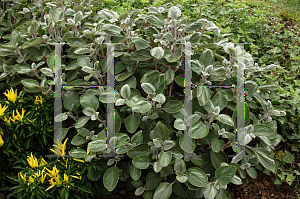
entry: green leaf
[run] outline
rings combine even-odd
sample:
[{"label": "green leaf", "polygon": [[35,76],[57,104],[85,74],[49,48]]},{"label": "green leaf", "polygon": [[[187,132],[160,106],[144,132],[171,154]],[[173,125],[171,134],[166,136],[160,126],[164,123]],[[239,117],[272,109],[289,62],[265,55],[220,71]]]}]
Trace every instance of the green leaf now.
[{"label": "green leaf", "polygon": [[191,138],[195,139],[199,139],[205,137],[209,132],[209,127],[205,125],[202,121],[199,120],[199,121],[193,124],[191,128],[190,128],[188,133]]},{"label": "green leaf", "polygon": [[149,95],[150,94],[154,94],[155,93],[155,89],[153,85],[149,83],[142,83],[141,86],[144,91]]},{"label": "green leaf", "polygon": [[235,174],[231,182],[236,185],[241,185],[242,183],[242,182],[241,178],[236,175]]},{"label": "green leaf", "polygon": [[0,47],[0,57],[4,57],[8,56],[13,55],[15,54],[13,49]]},{"label": "green leaf", "polygon": [[124,120],[125,126],[129,133],[134,133],[137,129],[140,123],[140,119],[139,116],[138,116],[134,114],[133,114],[129,116]]},{"label": "green leaf", "polygon": [[162,184],[161,182],[155,191],[154,196],[153,194],[153,199],[167,199],[171,196],[172,192],[172,184],[167,182],[162,182]]},{"label": "green leaf", "polygon": [[135,146],[128,151],[127,154],[129,157],[133,159],[134,158],[141,156],[148,156],[150,154],[148,144],[143,143],[145,144],[140,144]]},{"label": "green leaf", "polygon": [[254,130],[253,134],[257,135],[258,136],[269,136],[275,133],[276,133],[270,126],[263,124],[255,124],[254,126]]},{"label": "green leaf", "polygon": [[155,96],[152,100],[157,102],[161,104],[163,104],[165,102],[166,98],[164,95],[165,94],[159,94]]},{"label": "green leaf", "polygon": [[149,45],[147,41],[141,38],[137,37],[133,38],[132,39],[132,40],[138,48],[139,49],[144,49],[149,47]]},{"label": "green leaf", "polygon": [[79,109],[78,108],[80,107],[80,98],[77,92],[73,91],[66,91],[63,95],[63,104],[66,109],[70,111],[74,111]]},{"label": "green leaf", "polygon": [[135,179],[135,181],[139,179],[141,175],[141,169],[136,168],[133,164],[132,165],[131,164],[129,168],[130,176],[131,176],[134,181]]},{"label": "green leaf", "polygon": [[83,108],[87,108],[89,107],[95,110],[96,111],[99,107],[99,101],[96,96],[92,95],[83,95],[81,96],[80,97],[80,104],[81,104]]},{"label": "green leaf", "polygon": [[223,148],[225,144],[226,143],[222,140],[220,140],[216,138],[212,138],[211,143],[212,148],[214,152],[218,153],[222,148],[223,150]]},{"label": "green leaf", "polygon": [[103,184],[106,189],[111,192],[112,191],[114,190],[119,180],[119,168],[117,167],[111,167],[107,169],[104,174],[103,179]]},{"label": "green leaf", "polygon": [[210,154],[211,162],[214,168],[216,169],[220,167],[222,162],[228,163],[228,159],[226,154],[225,153],[221,151],[217,153],[216,153],[211,150]]},{"label": "green leaf", "polygon": [[163,109],[168,113],[176,113],[181,110],[184,106],[185,105],[181,102],[176,100],[171,100],[169,101],[165,104]]},{"label": "green leaf", "polygon": [[27,80],[21,80],[21,83],[25,86],[31,88],[33,88],[40,87],[39,82],[38,84],[37,80],[29,79],[25,79]]},{"label": "green leaf", "polygon": [[208,179],[205,173],[199,168],[195,167],[192,167],[187,170],[186,175],[188,178],[188,182],[192,184],[194,186],[199,187],[203,187],[207,186],[208,183]]},{"label": "green leaf", "polygon": [[192,157],[191,160],[195,165],[200,166],[203,164],[203,161],[201,157],[199,157],[195,156],[197,157]]},{"label": "green leaf", "polygon": [[102,139],[97,139],[95,140],[94,140],[88,143],[88,145],[87,149],[93,152],[98,152],[102,151],[106,149],[106,140]]},{"label": "green leaf", "polygon": [[162,28],[164,25],[164,21],[163,17],[159,14],[154,13],[150,13],[145,16],[145,20],[151,24],[155,26],[153,27]]},{"label": "green leaf", "polygon": [[191,64],[191,69],[196,73],[199,75],[202,75],[202,73],[205,69],[204,65],[197,60],[190,60]]},{"label": "green leaf", "polygon": [[276,167],[275,163],[274,158],[271,157],[265,149],[261,148],[252,148],[252,149],[255,153],[259,161],[265,168],[274,172],[275,174]]},{"label": "green leaf", "polygon": [[54,117],[54,121],[57,122],[61,122],[67,119],[68,117],[69,116],[65,113],[60,113],[62,114],[59,114]]},{"label": "green leaf", "polygon": [[186,26],[185,31],[186,33],[190,33],[198,29],[203,27],[209,23],[209,21],[205,19],[200,19],[198,20],[193,22]]},{"label": "green leaf", "polygon": [[34,38],[30,40],[25,42],[22,47],[24,49],[37,45],[45,42],[44,39],[40,38],[41,37],[37,37],[35,38]]},{"label": "green leaf", "polygon": [[178,130],[186,130],[186,125],[185,125],[183,120],[179,118],[177,118],[174,123],[174,127]]},{"label": "green leaf", "polygon": [[234,177],[236,171],[235,167],[231,166],[222,166],[224,167],[220,167],[215,171],[215,175],[218,180],[220,184],[224,186],[231,182]]},{"label": "green leaf", "polygon": [[223,123],[228,125],[233,126],[234,124],[232,120],[232,118],[227,115],[223,114],[221,114],[215,118],[217,120]]},{"label": "green leaf", "polygon": [[125,71],[121,73],[117,75],[116,75],[115,79],[118,81],[120,81],[120,82],[125,80],[129,77],[135,72],[133,70],[130,74],[128,71]]},{"label": "green leaf", "polygon": [[180,160],[176,162],[175,161],[174,167],[174,171],[183,173],[184,172],[186,171],[186,164],[185,163],[182,159]]},{"label": "green leaf", "polygon": [[116,139],[115,143],[116,142],[114,147],[116,148],[126,145],[130,140],[130,138],[127,134],[123,133],[116,133],[115,135]]},{"label": "green leaf", "polygon": [[200,105],[200,106],[204,106],[205,105],[210,101],[211,95],[211,89],[206,87],[198,87],[197,90],[197,98]]},{"label": "green leaf", "polygon": [[166,82],[168,86],[172,81],[173,81],[175,76],[175,72],[171,69],[168,69],[165,74],[166,76]]},{"label": "green leaf", "polygon": [[220,112],[225,108],[228,102],[228,98],[226,93],[224,92],[220,92],[216,93],[212,99],[212,104],[213,102],[214,107],[219,106],[220,108]]},{"label": "green leaf", "polygon": [[80,55],[90,53],[90,52],[89,48],[83,47],[79,47],[75,49],[74,52],[75,54],[79,54]]},{"label": "green leaf", "polygon": [[208,199],[214,199],[218,190],[217,189],[212,183],[208,183],[208,185],[204,188],[203,193],[204,193],[204,197]]},{"label": "green leaf", "polygon": [[90,135],[90,131],[88,129],[84,128],[81,128],[77,129],[77,131],[80,135],[85,137],[89,135]]},{"label": "green leaf", "polygon": [[24,17],[22,18],[18,21],[18,22],[13,25],[13,27],[18,28],[23,25],[27,23],[26,22],[30,19],[28,17]]},{"label": "green leaf", "polygon": [[151,59],[152,57],[149,49],[140,49],[142,50],[138,50],[132,53],[131,54],[131,60],[136,61],[147,61]]},{"label": "green leaf", "polygon": [[155,171],[151,169],[147,174],[146,179],[146,189],[150,191],[151,190],[155,189],[159,184],[161,180],[160,174],[159,173],[155,173]]},{"label": "green leaf", "polygon": [[20,35],[19,31],[15,30],[14,29],[11,33],[10,38],[10,42],[15,46],[16,46],[20,45],[21,41]]},{"label": "green leaf", "polygon": [[146,113],[151,110],[152,106],[153,105],[149,102],[144,100],[138,100],[140,101],[136,102],[132,108],[132,110],[133,112]]},{"label": "green leaf", "polygon": [[52,77],[54,77],[54,73],[53,73],[52,69],[48,68],[41,68],[41,70],[40,68],[41,72],[47,76]]},{"label": "green leaf", "polygon": [[138,196],[144,193],[145,189],[144,187],[139,187],[137,190],[136,188],[135,195]]},{"label": "green leaf", "polygon": [[158,161],[159,162],[154,162],[153,167],[154,171],[157,173],[161,171],[163,167],[161,163]]},{"label": "green leaf", "polygon": [[51,17],[51,21],[52,19],[55,24],[58,22],[63,20],[64,13],[62,9],[60,8],[56,8],[50,15]]},{"label": "green leaf", "polygon": [[150,50],[151,55],[157,59],[160,59],[164,57],[164,51],[162,47],[155,47]]},{"label": "green leaf", "polygon": [[100,178],[103,172],[104,171],[98,170],[93,169],[91,170],[87,173],[87,178],[91,181],[98,181]]},{"label": "green leaf", "polygon": [[135,167],[139,169],[147,169],[149,166],[149,160],[148,156],[138,156],[140,157],[133,158],[132,162]]},{"label": "green leaf", "polygon": [[131,94],[130,87],[127,83],[126,85],[124,85],[121,89],[120,93],[123,98],[128,99]]},{"label": "green leaf", "polygon": [[153,139],[159,138],[163,140],[168,140],[169,138],[169,129],[160,121],[156,124],[153,134]]},{"label": "green leaf", "polygon": [[88,140],[84,137],[80,135],[75,135],[72,140],[71,143],[73,145],[78,146],[83,144],[89,141],[90,140]]},{"label": "green leaf", "polygon": [[204,50],[202,54],[200,59],[201,61],[204,65],[206,67],[210,65],[213,65],[214,61],[214,55],[212,50],[208,49],[207,49],[205,50]]},{"label": "green leaf", "polygon": [[176,19],[181,15],[181,11],[180,10],[177,6],[174,6],[170,8],[168,12],[168,18],[175,19]]},{"label": "green leaf", "polygon": [[165,152],[161,151],[158,157],[160,162],[163,167],[165,167],[169,165],[171,161],[172,155],[173,154],[169,151]]},{"label": "green leaf", "polygon": [[[191,153],[195,150],[196,146],[195,140],[188,136],[189,135],[184,134],[180,136],[179,139],[179,144],[180,148],[186,152]],[[185,142],[184,137],[187,136],[187,140]]]},{"label": "green leaf", "polygon": [[81,128],[82,127],[89,121],[90,117],[87,116],[83,116],[78,119],[78,120],[75,124],[75,128]]},{"label": "green leaf", "polygon": [[87,44],[83,39],[75,37],[69,37],[71,38],[67,38],[66,40],[69,45],[69,46],[74,47],[85,47]]},{"label": "green leaf", "polygon": [[70,156],[74,158],[84,158],[86,156],[87,152],[85,150],[81,149],[75,149],[71,151],[70,152]]},{"label": "green leaf", "polygon": [[247,168],[246,171],[248,174],[252,179],[256,179],[257,177],[257,173],[255,169],[256,168],[251,167],[249,168]]},{"label": "green leaf", "polygon": [[177,61],[181,58],[182,54],[182,51],[180,49],[178,50],[174,53],[169,49],[164,49],[164,57],[167,61],[173,63],[171,62],[175,62]]},{"label": "green leaf", "polygon": [[47,59],[47,64],[49,68],[53,71],[54,71],[55,61],[54,63],[55,59],[55,54],[53,53],[49,55]]}]

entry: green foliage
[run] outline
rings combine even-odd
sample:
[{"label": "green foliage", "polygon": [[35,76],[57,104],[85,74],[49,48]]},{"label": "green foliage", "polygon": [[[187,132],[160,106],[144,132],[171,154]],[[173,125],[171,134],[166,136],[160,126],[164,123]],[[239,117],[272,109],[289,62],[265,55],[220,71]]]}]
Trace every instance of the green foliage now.
[{"label": "green foliage", "polygon": [[[20,88],[26,94],[43,94],[46,98],[53,101],[55,64],[55,46],[44,42],[68,42],[63,46],[62,67],[62,85],[106,85],[106,72],[110,70],[107,58],[107,43],[124,43],[124,45],[114,45],[115,76],[115,91],[104,88],[64,88],[62,93],[63,97],[63,113],[55,117],[55,121],[64,123],[64,128],[61,138],[70,138],[71,144],[68,148],[71,161],[80,162],[84,179],[77,189],[88,194],[108,193],[114,190],[119,181],[126,181],[129,189],[135,188],[135,194],[148,198],[168,199],[173,194],[182,197],[189,195],[199,198],[225,198],[227,185],[231,182],[238,185],[247,173],[252,179],[257,177],[256,168],[261,165],[267,170],[276,173],[278,166],[274,158],[275,147],[280,143],[281,137],[277,132],[277,120],[287,129],[294,127],[297,113],[294,109],[298,100],[298,90],[293,87],[288,91],[279,86],[280,95],[276,95],[278,85],[285,81],[288,87],[295,78],[281,75],[275,85],[273,81],[278,78],[268,76],[267,72],[277,73],[284,68],[278,64],[285,64],[287,72],[291,67],[296,73],[297,67],[292,62],[297,60],[295,54],[289,56],[280,53],[288,36],[293,43],[289,47],[288,52],[297,49],[295,35],[286,31],[284,37],[280,37],[276,44],[274,37],[267,37],[270,28],[265,22],[267,18],[254,14],[250,15],[246,9],[249,5],[244,3],[220,5],[221,1],[212,6],[211,1],[206,1],[200,6],[193,1],[177,2],[183,5],[163,4],[165,1],[126,1],[92,1],[92,9],[89,1],[66,2],[64,7],[61,2],[45,2],[26,5],[26,1],[14,4],[12,9],[8,9],[1,15],[0,68],[0,85],[2,90],[7,89],[7,85]],[[184,68],[185,42],[191,42],[193,53],[191,62],[193,74],[192,83],[197,87],[193,91],[193,111],[191,115],[186,115],[184,107]],[[235,88],[207,88],[202,85],[231,85],[236,83],[237,59],[243,52],[245,56],[245,103],[237,104]],[[106,111],[110,97],[114,97],[115,109],[115,136],[106,141]],[[244,150],[237,144],[236,125],[236,108],[245,106],[246,133],[239,136],[239,142],[247,146]],[[76,193],[67,191],[66,187],[55,186],[51,194],[67,198],[75,197]],[[103,161],[102,156],[114,150],[124,157],[116,157]],[[251,42],[255,44],[246,47],[244,52],[237,46],[233,44],[239,42]],[[229,165],[227,151],[232,149],[239,152]],[[290,184],[296,178],[293,174],[288,174],[285,180]],[[291,163],[293,159],[291,154],[287,153],[284,163]],[[141,180],[142,170],[147,171],[146,184]],[[253,140],[258,140],[259,144],[254,145]],[[244,14],[248,20],[239,17]],[[192,43],[203,43],[196,46]],[[243,9],[235,9],[242,5]],[[278,25],[277,33],[282,25]],[[38,197],[38,193],[30,197]],[[190,126],[188,132],[186,126]]]}]

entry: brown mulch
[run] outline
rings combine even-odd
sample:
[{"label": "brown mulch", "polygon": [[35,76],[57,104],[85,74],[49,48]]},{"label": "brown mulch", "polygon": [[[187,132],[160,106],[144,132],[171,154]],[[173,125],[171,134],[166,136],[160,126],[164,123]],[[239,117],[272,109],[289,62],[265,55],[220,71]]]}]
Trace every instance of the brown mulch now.
[{"label": "brown mulch", "polygon": [[284,183],[278,187],[273,182],[275,178],[274,179],[274,174],[270,174],[270,176],[258,171],[257,174],[257,178],[253,179],[248,176],[247,179],[248,185],[246,186],[241,185],[239,186],[235,185],[231,183],[228,185],[228,189],[231,193],[231,195],[230,199],[253,199],[257,198],[262,199],[290,199],[297,198],[297,196],[296,191],[295,191],[293,186],[290,186],[286,183]]}]

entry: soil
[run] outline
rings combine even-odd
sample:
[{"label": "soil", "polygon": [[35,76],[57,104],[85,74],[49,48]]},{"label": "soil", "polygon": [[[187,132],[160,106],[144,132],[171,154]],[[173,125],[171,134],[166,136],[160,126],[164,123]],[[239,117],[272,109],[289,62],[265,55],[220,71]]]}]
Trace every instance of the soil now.
[{"label": "soil", "polygon": [[228,185],[228,189],[231,193],[231,195],[230,199],[253,199],[257,198],[262,199],[288,199],[297,198],[297,196],[296,191],[295,191],[293,186],[290,186],[286,183],[284,183],[278,187],[273,182],[275,178],[274,179],[274,174],[270,174],[270,176],[267,175],[261,172],[257,172],[257,178],[253,179],[249,177],[247,177],[247,182],[248,182],[247,186],[240,185],[240,186],[235,185],[231,183]]}]

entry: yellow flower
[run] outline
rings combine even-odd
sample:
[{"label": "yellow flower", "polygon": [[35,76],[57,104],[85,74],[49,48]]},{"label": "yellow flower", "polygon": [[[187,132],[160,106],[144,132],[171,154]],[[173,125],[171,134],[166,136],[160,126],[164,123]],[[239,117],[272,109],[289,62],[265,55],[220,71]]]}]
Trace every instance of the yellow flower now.
[{"label": "yellow flower", "polygon": [[69,179],[69,178],[65,173],[64,175],[64,180],[63,181],[67,183],[68,183]]},{"label": "yellow flower", "polygon": [[11,88],[10,92],[8,89],[7,92],[8,93],[4,93],[5,95],[8,99],[10,101],[14,103],[15,103],[15,102],[17,98],[17,90],[16,88],[15,93],[12,88]]},{"label": "yellow flower", "polygon": [[[53,145],[55,149],[53,150],[54,149],[49,149],[57,155],[64,156],[66,154],[65,151],[66,147],[66,143],[68,139],[68,137],[64,142],[63,144],[57,140],[58,142],[59,143],[55,145],[55,144]],[[64,160],[64,157],[63,158]]]},{"label": "yellow flower", "polygon": [[[42,96],[36,96],[36,100],[35,98],[34,104],[38,105],[40,103],[42,105],[44,100],[43,100]],[[40,98],[40,99],[39,100],[39,98]]]},{"label": "yellow flower", "polygon": [[2,108],[2,106],[0,103],[0,117],[1,119],[4,115],[5,110],[8,108],[5,104]]},{"label": "yellow flower", "polygon": [[24,114],[25,112],[23,108],[22,109],[22,114],[19,113],[17,109],[16,112],[17,115],[16,116],[14,111],[13,109],[12,119],[10,119],[14,122],[17,120],[21,122],[22,122],[23,116],[24,118]]},{"label": "yellow flower", "polygon": [[23,176],[21,172],[19,174],[21,178],[22,179],[24,184],[26,184],[26,172],[24,176]]},{"label": "yellow flower", "polygon": [[17,140],[16,134],[12,134],[14,135],[12,137],[15,139],[13,140]]},{"label": "yellow flower", "polygon": [[31,176],[28,178],[28,182],[31,184],[35,183],[34,182],[34,180]]},{"label": "yellow flower", "polygon": [[49,187],[44,191],[47,191],[55,186],[57,184],[53,181],[54,179],[55,178],[51,178],[49,181],[50,187]]},{"label": "yellow flower", "polygon": [[47,175],[45,174],[44,176],[43,172],[40,180],[40,182],[43,184]]},{"label": "yellow flower", "polygon": [[39,165],[40,166],[42,166],[48,164],[42,157],[42,159]]},{"label": "yellow flower", "polygon": [[38,161],[36,157],[33,157],[32,153],[31,151],[31,156],[29,156],[31,157],[27,156],[27,161],[31,168],[35,168],[38,167]]},{"label": "yellow flower", "polygon": [[11,117],[10,116],[8,120],[4,115],[4,121],[9,124],[11,124],[10,121]]},{"label": "yellow flower", "polygon": [[77,171],[76,170],[76,174],[80,176],[81,174],[81,172]]},{"label": "yellow flower", "polygon": [[27,120],[32,123],[37,119],[38,118],[36,118],[32,120],[31,121],[28,117]]},{"label": "yellow flower", "polygon": [[72,159],[78,162],[82,162],[85,163],[85,161],[80,159],[76,159],[74,158]]},{"label": "yellow flower", "polygon": [[0,135],[0,147],[2,147],[4,143],[3,138],[2,140],[2,135]]},{"label": "yellow flower", "polygon": [[56,165],[55,165],[52,170],[52,171],[47,168],[45,169],[50,173],[48,175],[52,178],[56,177],[58,174],[60,170],[57,170]]},{"label": "yellow flower", "polygon": [[82,178],[82,176],[79,177],[77,176],[70,175],[71,177],[81,180]]},{"label": "yellow flower", "polygon": [[87,150],[87,155],[89,155],[91,151],[88,149]]}]

